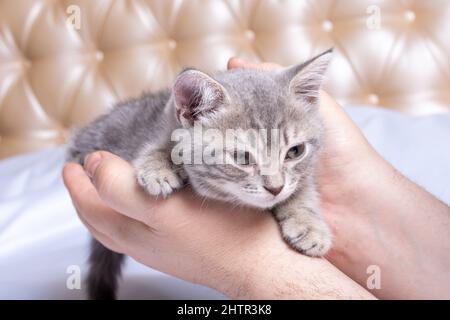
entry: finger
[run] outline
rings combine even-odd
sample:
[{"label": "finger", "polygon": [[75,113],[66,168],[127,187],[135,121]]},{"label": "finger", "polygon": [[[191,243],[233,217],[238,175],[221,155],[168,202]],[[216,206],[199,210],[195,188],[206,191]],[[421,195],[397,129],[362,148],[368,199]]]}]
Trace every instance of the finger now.
[{"label": "finger", "polygon": [[137,183],[134,169],[129,163],[117,156],[105,151],[100,151],[92,154],[87,157],[85,163],[85,167],[92,179],[92,182],[99,196],[108,206],[130,218],[137,220],[151,226],[154,210],[163,200],[150,197]]},{"label": "finger", "polygon": [[[92,236],[106,247],[111,250],[122,254],[122,250],[120,246],[108,236],[102,233],[98,230],[86,220],[84,216],[81,212],[79,208],[77,208],[78,204],[77,204],[73,201],[76,213],[80,220],[87,229]],[[95,212],[100,212],[98,208],[94,208]]]},{"label": "finger", "polygon": [[138,221],[118,213],[107,206],[98,195],[97,191],[81,166],[77,164],[66,164],[63,170],[63,176],[65,184],[68,190],[78,214],[83,223],[91,227],[108,238],[116,242],[132,242],[136,240],[136,235],[142,231],[149,232],[148,227]]},{"label": "finger", "polygon": [[76,210],[79,217],[83,224],[88,230],[92,237],[93,237],[98,241],[107,248],[115,252],[120,253],[124,253],[123,249],[122,248],[118,243],[114,241],[109,237],[102,233],[96,229],[86,221],[80,213]]},{"label": "finger", "polygon": [[229,59],[227,65],[227,69],[242,68],[257,68],[257,64],[255,63],[248,62],[242,59],[235,57],[233,57]]},{"label": "finger", "polygon": [[[322,90],[320,92],[320,102],[319,111],[324,121],[325,127],[330,135],[335,135],[339,138],[343,135],[357,134],[361,139],[363,136],[357,125],[354,123],[350,117],[345,111],[329,94]],[[341,128],[347,128],[344,130]]]},{"label": "finger", "polygon": [[227,69],[241,68],[246,69],[252,69],[265,70],[267,71],[281,68],[281,66],[277,64],[273,63],[255,63],[243,60],[243,59],[242,59],[234,57],[230,58],[227,64]]},{"label": "finger", "polygon": [[350,118],[341,106],[337,104],[337,103],[329,94],[322,90],[320,92],[320,112],[323,117],[325,121],[329,121],[330,124],[335,123],[341,123],[341,121],[346,121],[343,123],[352,122]]}]

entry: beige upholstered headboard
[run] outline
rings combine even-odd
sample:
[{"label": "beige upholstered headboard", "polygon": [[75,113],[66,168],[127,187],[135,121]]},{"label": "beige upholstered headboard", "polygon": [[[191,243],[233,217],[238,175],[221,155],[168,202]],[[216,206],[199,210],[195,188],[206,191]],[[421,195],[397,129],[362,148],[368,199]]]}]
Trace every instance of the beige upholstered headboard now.
[{"label": "beige upholstered headboard", "polygon": [[0,158],[65,142],[69,127],[83,124],[107,109],[117,100],[137,95],[144,90],[156,90],[169,84],[182,67],[191,66],[211,71],[225,68],[228,57],[237,56],[258,61],[263,60],[275,62],[285,65],[297,63],[333,45],[337,52],[331,67],[326,88],[342,103],[361,103],[384,106],[412,114],[426,114],[450,111],[450,0],[417,1],[341,0],[136,0],[0,0]]}]

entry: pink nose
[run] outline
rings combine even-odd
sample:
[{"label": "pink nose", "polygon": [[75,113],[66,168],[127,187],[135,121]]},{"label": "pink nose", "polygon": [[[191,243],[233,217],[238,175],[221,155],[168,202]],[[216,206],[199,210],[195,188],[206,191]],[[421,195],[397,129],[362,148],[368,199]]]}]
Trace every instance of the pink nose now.
[{"label": "pink nose", "polygon": [[265,189],[270,193],[275,196],[279,194],[283,188],[283,186],[275,187],[264,186],[264,190]]}]

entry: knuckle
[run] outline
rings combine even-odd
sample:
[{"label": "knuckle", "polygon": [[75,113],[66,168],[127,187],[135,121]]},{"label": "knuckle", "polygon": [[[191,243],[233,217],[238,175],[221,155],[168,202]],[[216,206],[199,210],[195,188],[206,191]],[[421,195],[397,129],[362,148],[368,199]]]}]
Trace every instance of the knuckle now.
[{"label": "knuckle", "polygon": [[114,164],[108,161],[106,161],[100,164],[95,173],[93,181],[96,188],[101,198],[107,197],[116,184],[119,176],[117,170],[114,170]]}]

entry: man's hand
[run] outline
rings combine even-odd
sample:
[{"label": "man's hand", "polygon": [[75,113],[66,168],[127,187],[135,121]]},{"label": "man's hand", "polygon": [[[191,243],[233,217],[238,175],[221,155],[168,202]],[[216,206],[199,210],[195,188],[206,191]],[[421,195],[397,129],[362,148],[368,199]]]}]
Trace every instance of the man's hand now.
[{"label": "man's hand", "polygon": [[[322,91],[319,109],[325,128],[325,139],[319,165],[317,180],[322,203],[322,211],[334,234],[334,241],[332,249],[327,256],[328,260],[353,279],[365,286],[369,275],[368,268],[375,266],[381,271],[381,288],[373,288],[372,293],[381,298],[428,298],[450,298],[450,234],[447,229],[450,224],[450,208],[400,174],[373,149],[358,128],[339,105],[326,93]],[[282,67],[269,63],[255,64],[232,58],[228,64],[228,68],[256,68],[267,70]]]},{"label": "man's hand", "polygon": [[277,225],[270,214],[242,208],[237,209],[214,201],[203,201],[187,189],[175,193],[165,200],[157,200],[145,194],[136,183],[134,170],[129,163],[107,152],[100,151],[90,155],[86,160],[85,169],[76,164],[67,164],[64,169],[64,180],[80,218],[96,239],[112,250],[125,254],[146,265],[185,280],[214,288],[233,298],[301,298],[309,299],[358,298],[372,298],[372,296],[325,260],[306,257],[290,249],[281,238]]},{"label": "man's hand", "polygon": [[[223,206],[211,201],[205,202],[197,198],[189,189],[175,193],[167,200],[154,198],[147,195],[136,182],[134,169],[130,164],[116,156],[107,152],[100,151],[88,156],[84,169],[76,164],[67,164],[64,169],[64,179],[80,218],[94,236],[98,240],[111,250],[129,255],[144,264],[191,282],[205,284],[205,279],[223,276],[222,282],[239,273],[240,266],[247,264],[240,260],[251,259],[251,254],[263,240],[261,238],[269,231],[276,234],[276,227],[272,222],[271,217],[251,210],[231,210],[229,206]],[[236,255],[237,248],[246,254]]]},{"label": "man's hand", "polygon": [[[79,165],[69,164],[64,168],[64,178],[80,218],[93,234],[95,238],[114,251],[122,252],[151,267],[189,281],[203,284],[214,288],[232,297],[303,298],[330,298],[371,297],[366,291],[347,278],[325,260],[306,257],[290,249],[283,241],[274,219],[269,215],[249,209],[234,208],[212,201],[202,201],[187,189],[176,193],[166,200],[156,200],[146,195],[136,184],[133,168],[123,160],[106,152],[98,152],[87,158],[84,171]],[[322,161],[331,169],[319,174],[322,195],[330,199],[324,207],[325,214],[333,212],[333,207],[342,205],[332,201],[337,191],[325,181],[333,181],[338,184],[347,164],[352,163],[348,159],[359,149],[363,163],[374,153],[358,129],[339,106],[326,94],[322,92],[322,105],[320,109],[331,137],[330,146]],[[228,67],[243,67],[269,69],[280,67],[269,63],[257,65],[231,59]],[[338,245],[346,240],[337,238]],[[335,233],[341,231],[332,224]],[[344,182],[353,180],[347,175]],[[92,183],[85,171],[92,177]],[[331,214],[328,220],[333,221]]]},{"label": "man's hand", "polygon": [[[325,260],[306,257],[291,250],[282,240],[276,224],[270,215],[249,209],[233,208],[214,201],[201,201],[189,190],[183,190],[174,194],[166,200],[157,200],[145,195],[136,183],[133,168],[126,162],[106,152],[96,152],[87,159],[85,168],[92,178],[92,183],[80,165],[68,164],[64,170],[64,179],[81,219],[97,239],[112,250],[124,253],[147,265],[180,278],[212,287],[234,298],[368,298],[372,296]],[[448,294],[450,259],[448,255],[450,241],[447,229],[450,217],[449,208],[399,174],[374,151],[360,131],[343,110],[330,96],[322,91],[319,111],[325,124],[325,140],[318,171],[317,181],[322,200],[322,210],[335,235],[333,248],[326,257],[346,274],[364,286],[368,277],[367,268],[373,264],[381,268],[381,288],[373,291],[380,298],[441,298]],[[279,67],[273,64],[255,65],[232,58],[227,66],[270,69]]]}]

